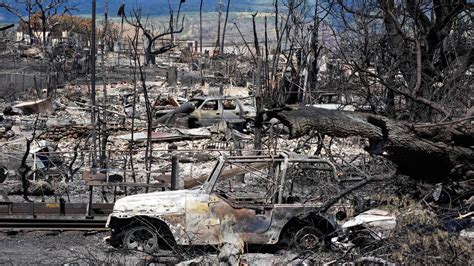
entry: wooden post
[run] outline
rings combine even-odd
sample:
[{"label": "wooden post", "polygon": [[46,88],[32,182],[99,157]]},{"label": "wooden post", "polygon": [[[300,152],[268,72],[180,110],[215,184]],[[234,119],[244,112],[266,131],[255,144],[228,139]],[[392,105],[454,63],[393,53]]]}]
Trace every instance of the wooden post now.
[{"label": "wooden post", "polygon": [[92,214],[92,210],[93,194],[93,186],[89,186],[89,200],[87,205],[87,209],[86,218],[92,219],[93,218]]},{"label": "wooden post", "polygon": [[65,201],[62,197],[59,199],[60,205],[60,216],[65,216],[66,214],[65,205]]},{"label": "wooden post", "polygon": [[177,155],[173,155],[171,159],[172,168],[171,173],[171,190],[178,190],[180,189],[179,170],[179,161]]},{"label": "wooden post", "polygon": [[33,155],[33,180],[36,181],[37,165],[37,152],[34,152]]}]

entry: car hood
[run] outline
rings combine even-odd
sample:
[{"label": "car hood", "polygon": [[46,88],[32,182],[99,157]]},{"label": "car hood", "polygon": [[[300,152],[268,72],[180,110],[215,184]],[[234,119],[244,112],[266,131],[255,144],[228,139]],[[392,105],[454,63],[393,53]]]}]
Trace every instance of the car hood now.
[{"label": "car hood", "polygon": [[127,217],[139,215],[144,215],[155,216],[171,214],[183,214],[185,211],[186,199],[188,194],[202,193],[202,190],[180,190],[176,191],[172,191],[158,192],[128,196],[118,200],[115,204],[113,209],[113,213],[124,218]]}]

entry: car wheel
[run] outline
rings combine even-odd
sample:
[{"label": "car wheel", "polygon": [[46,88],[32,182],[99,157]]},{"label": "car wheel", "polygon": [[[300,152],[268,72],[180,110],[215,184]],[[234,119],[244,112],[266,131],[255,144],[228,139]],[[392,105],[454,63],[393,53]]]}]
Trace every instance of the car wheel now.
[{"label": "car wheel", "polygon": [[188,128],[198,128],[199,126],[198,121],[197,119],[193,117],[189,117],[188,120]]},{"label": "car wheel", "polygon": [[123,244],[123,248],[132,250],[141,251],[147,253],[153,253],[159,251],[159,246],[158,235],[156,231],[152,228],[145,226],[136,226],[138,227],[133,227],[128,230],[125,235]]},{"label": "car wheel", "polygon": [[303,251],[316,250],[324,246],[324,236],[322,232],[318,229],[312,226],[305,226],[298,230],[294,235],[292,242],[292,246],[298,250]]},{"label": "car wheel", "polygon": [[244,127],[244,131],[250,133],[254,132],[255,125],[255,121],[251,119],[248,119],[245,123]]},{"label": "car wheel", "polygon": [[109,239],[109,243],[112,247],[117,248],[121,248],[123,245],[123,240],[125,232],[121,231],[119,232],[115,232],[113,229],[111,235]]}]

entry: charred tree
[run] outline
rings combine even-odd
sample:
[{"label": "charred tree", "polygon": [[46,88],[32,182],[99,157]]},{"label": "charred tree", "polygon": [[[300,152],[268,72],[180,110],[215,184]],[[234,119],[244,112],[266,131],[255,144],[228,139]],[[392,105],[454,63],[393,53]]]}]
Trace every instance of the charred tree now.
[{"label": "charred tree", "polygon": [[[34,0],[33,7],[36,7],[39,18],[41,22],[42,38],[43,46],[46,46],[48,43],[48,39],[47,32],[48,30],[52,32],[57,25],[58,24],[51,23],[51,19],[57,16],[62,16],[66,14],[71,14],[71,10],[75,9],[74,7],[70,7],[66,6],[67,2],[66,0],[54,0],[48,1],[38,0]],[[62,10],[61,15],[59,12]]]},{"label": "charred tree", "polygon": [[[31,201],[28,197],[28,189],[30,185],[29,177],[32,172],[31,173],[32,168],[28,163],[28,157],[30,154],[31,149],[31,145],[33,144],[36,139],[37,135],[37,127],[39,115],[38,117],[37,115],[33,126],[33,131],[31,137],[32,138],[26,138],[26,143],[25,152],[24,152],[22,157],[21,162],[19,169],[18,168],[21,178],[23,199],[29,202]],[[36,161],[32,163],[36,164]]]},{"label": "charred tree", "polygon": [[28,13],[29,14],[25,17],[20,10],[16,8],[12,5],[8,3],[2,1],[0,4],[0,8],[4,9],[8,12],[16,16],[17,16],[20,21],[20,27],[23,25],[27,25],[28,31],[28,33],[30,37],[30,43],[31,45],[33,34],[32,23],[31,18],[33,14],[32,12],[33,8],[33,4],[32,0],[18,1],[20,0],[16,1],[14,1],[20,4],[24,4],[26,9]]},{"label": "charred tree", "polygon": [[[176,45],[173,40],[174,35],[182,32],[184,28],[184,15],[181,21],[181,27],[175,31],[174,27],[173,14],[172,10],[170,10],[170,17],[169,21],[170,27],[167,31],[155,35],[149,30],[145,27],[147,26],[142,23],[141,15],[139,10],[133,10],[133,20],[129,20],[126,14],[125,10],[125,6],[126,5],[122,4],[118,11],[118,16],[122,17],[127,23],[136,28],[139,28],[143,33],[145,37],[144,45],[145,53],[145,65],[151,64],[155,64],[155,59],[156,55],[163,54],[176,47]],[[171,41],[155,49],[155,42],[167,36],[171,36]],[[176,20],[179,21],[179,12]],[[180,7],[183,2],[185,1],[180,2]]]},{"label": "charred tree", "polygon": [[[366,90],[365,97],[372,107],[373,111],[381,113],[382,107],[386,114],[405,120],[420,122],[444,122],[460,115],[472,105],[468,96],[472,79],[468,70],[472,68],[474,55],[469,39],[472,26],[472,11],[474,4],[470,1],[463,0],[455,1],[436,0],[428,1],[404,1],[384,0],[348,1],[338,0],[332,8],[334,21],[341,23],[337,29],[333,29],[340,55],[336,55],[343,64],[359,74],[353,79],[338,86],[360,87]],[[376,85],[384,91],[383,95],[378,95]]]}]

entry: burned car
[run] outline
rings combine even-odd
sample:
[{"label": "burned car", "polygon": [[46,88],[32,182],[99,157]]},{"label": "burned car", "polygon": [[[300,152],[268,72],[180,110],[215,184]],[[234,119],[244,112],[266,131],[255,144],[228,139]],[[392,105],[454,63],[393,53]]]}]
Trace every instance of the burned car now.
[{"label": "burned car", "polygon": [[255,119],[256,114],[256,110],[253,106],[245,105],[240,99],[233,97],[227,97],[224,96],[220,97],[200,97],[191,99],[189,102],[195,106],[195,110],[189,114],[189,127],[209,126],[224,121],[234,124],[241,123],[245,123],[246,121]]},{"label": "burned car", "polygon": [[205,246],[222,244],[225,230],[229,228],[246,244],[276,244],[301,250],[314,250],[320,248],[330,241],[337,227],[335,215],[318,211],[321,204],[317,195],[328,189],[319,185],[321,180],[334,182],[335,168],[329,161],[314,157],[298,156],[283,152],[277,156],[221,156],[204,185],[196,189],[158,192],[128,196],[117,201],[106,224],[111,230],[110,245],[127,249],[134,249],[150,253],[176,246]]},{"label": "burned car", "polygon": [[256,111],[255,107],[245,103],[245,99],[225,96],[204,96],[194,98],[182,104],[178,104],[174,109],[164,110],[158,110],[154,115],[158,118],[154,121],[154,125],[160,124],[171,125],[176,127],[193,128],[204,127],[209,126],[223,122],[227,123],[236,129],[242,129],[245,127],[251,127],[256,116]]}]

